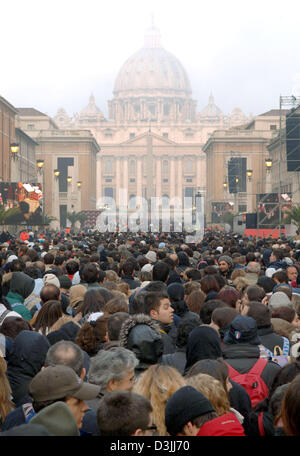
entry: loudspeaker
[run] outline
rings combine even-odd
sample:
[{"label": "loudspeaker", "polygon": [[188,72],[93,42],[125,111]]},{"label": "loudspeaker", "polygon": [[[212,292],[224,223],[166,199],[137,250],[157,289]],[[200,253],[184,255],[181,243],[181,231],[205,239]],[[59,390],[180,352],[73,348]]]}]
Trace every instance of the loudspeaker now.
[{"label": "loudspeaker", "polygon": [[247,213],[246,216],[246,229],[256,229],[257,227],[257,213]]},{"label": "loudspeaker", "polygon": [[292,109],[286,116],[286,147],[287,169],[288,172],[296,171],[300,171],[300,113],[299,109]]}]

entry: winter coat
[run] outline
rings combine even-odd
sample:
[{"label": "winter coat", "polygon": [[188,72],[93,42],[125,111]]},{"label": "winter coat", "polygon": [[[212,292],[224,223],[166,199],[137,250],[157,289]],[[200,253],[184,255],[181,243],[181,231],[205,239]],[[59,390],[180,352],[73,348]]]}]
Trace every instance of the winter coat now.
[{"label": "winter coat", "polygon": [[139,364],[136,369],[137,374],[141,373],[153,364],[160,362],[164,350],[162,333],[157,322],[144,314],[138,314],[130,317],[123,323],[119,337],[121,347],[125,347],[133,352],[139,360]]},{"label": "winter coat", "polygon": [[281,336],[275,333],[271,325],[267,326],[258,328],[258,334],[262,344],[265,347],[273,353],[274,353],[274,346],[279,346],[282,350],[284,342],[284,338]]},{"label": "winter coat", "polygon": [[164,354],[162,357],[161,364],[170,366],[175,368],[176,369],[183,375],[186,363],[186,347],[183,347],[171,354]]},{"label": "winter coat", "polygon": [[216,359],[222,357],[221,342],[220,337],[218,333],[215,329],[211,327],[206,325],[202,325],[193,329],[189,335],[187,344],[186,355],[187,362],[186,360],[185,374],[197,361],[205,359]]},{"label": "winter coat", "polygon": [[[238,343],[236,344],[227,344],[223,349],[223,357],[226,362],[234,369],[243,374],[248,373],[260,357],[260,350],[258,345],[254,345],[246,343]],[[279,365],[269,360],[263,371],[261,377],[264,381],[269,390],[272,384],[274,378],[277,373],[281,368]]]},{"label": "winter coat", "polygon": [[36,332],[24,330],[19,333],[14,340],[11,352],[8,359],[7,375],[12,391],[13,400],[17,407],[28,393],[29,384],[33,378],[41,369],[44,364],[45,360],[50,344],[46,337]]},{"label": "winter coat", "polygon": [[25,305],[23,304],[26,298],[33,292],[35,285],[35,281],[33,279],[22,272],[13,272],[12,277],[10,283],[10,290],[6,296],[7,300],[11,306],[12,310],[18,313],[25,319],[29,322],[32,318],[31,312],[27,309]]}]

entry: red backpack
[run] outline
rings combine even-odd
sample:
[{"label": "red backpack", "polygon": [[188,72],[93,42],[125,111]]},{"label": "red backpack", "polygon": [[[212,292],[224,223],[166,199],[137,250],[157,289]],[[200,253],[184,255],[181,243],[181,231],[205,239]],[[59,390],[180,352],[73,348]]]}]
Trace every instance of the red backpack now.
[{"label": "red backpack", "polygon": [[268,361],[265,359],[260,358],[254,365],[250,371],[246,374],[242,374],[237,371],[233,368],[227,363],[229,370],[229,377],[236,382],[245,388],[249,395],[251,400],[252,406],[253,407],[266,398],[269,394],[268,388],[264,381],[261,377],[261,375]]}]

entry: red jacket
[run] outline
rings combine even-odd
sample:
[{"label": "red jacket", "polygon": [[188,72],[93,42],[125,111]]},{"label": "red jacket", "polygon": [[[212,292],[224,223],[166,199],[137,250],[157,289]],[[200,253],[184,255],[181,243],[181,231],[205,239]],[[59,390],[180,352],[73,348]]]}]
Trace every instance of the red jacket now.
[{"label": "red jacket", "polygon": [[230,412],[212,420],[205,423],[200,429],[197,436],[245,436],[244,429],[242,425],[239,421],[234,413]]}]

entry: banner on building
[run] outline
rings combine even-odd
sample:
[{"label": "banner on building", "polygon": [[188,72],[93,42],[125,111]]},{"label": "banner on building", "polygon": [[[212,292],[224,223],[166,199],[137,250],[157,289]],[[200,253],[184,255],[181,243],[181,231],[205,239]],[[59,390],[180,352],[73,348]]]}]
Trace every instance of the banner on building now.
[{"label": "banner on building", "polygon": [[40,183],[7,182],[0,182],[0,224],[5,225],[43,225],[44,223],[42,203],[43,200],[42,187]]}]

